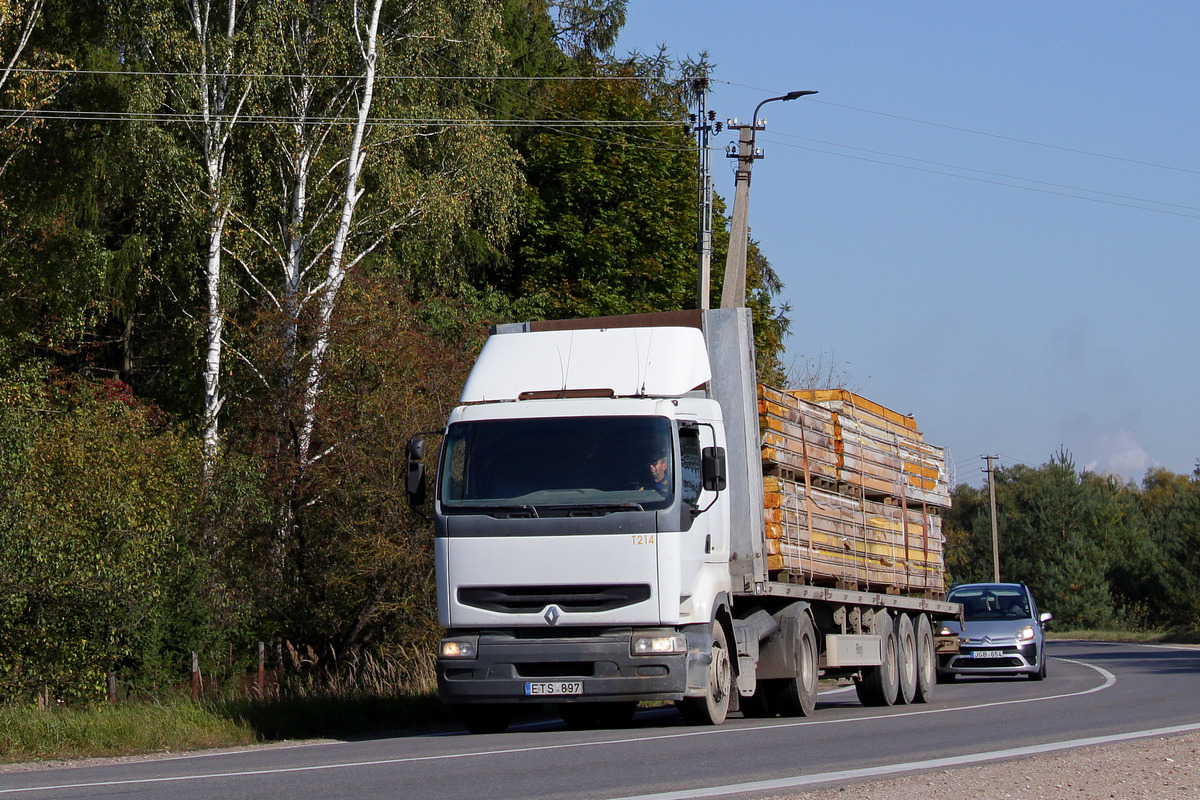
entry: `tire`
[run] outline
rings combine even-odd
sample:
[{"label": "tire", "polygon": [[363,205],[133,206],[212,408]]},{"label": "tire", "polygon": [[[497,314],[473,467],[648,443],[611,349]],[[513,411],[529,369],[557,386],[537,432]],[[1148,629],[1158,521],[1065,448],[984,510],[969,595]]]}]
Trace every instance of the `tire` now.
[{"label": "tire", "polygon": [[573,730],[583,730],[599,728],[622,728],[631,724],[637,708],[637,701],[622,701],[620,702],[592,703],[567,703],[559,704],[558,709],[560,715],[567,727]]},{"label": "tire", "polygon": [[482,705],[465,705],[460,707],[459,712],[460,719],[469,733],[477,735],[503,733],[507,730],[513,714],[513,708],[503,705]]},{"label": "tire", "polygon": [[916,630],[918,664],[917,673],[917,686],[915,701],[919,703],[931,703],[935,687],[938,682],[936,646],[931,623],[927,615],[922,614],[917,617]]},{"label": "tire", "polygon": [[906,614],[899,614],[896,619],[897,627],[897,654],[898,682],[897,703],[906,705],[912,703],[916,694],[919,668],[917,642],[912,618]]},{"label": "tire", "polygon": [[796,654],[797,673],[795,677],[771,682],[769,689],[770,704],[784,717],[799,717],[811,715],[815,709],[818,693],[819,671],[819,660],[816,630],[811,618],[806,612],[799,616],[799,626],[796,638]]},{"label": "tire", "polygon": [[1041,663],[1039,669],[1035,672],[1029,674],[1030,679],[1036,681],[1041,681],[1045,679],[1047,674],[1047,662],[1048,660],[1043,648],[1042,652],[1040,653]]},{"label": "tire", "polygon": [[703,697],[691,697],[680,700],[677,705],[686,723],[692,725],[720,725],[725,721],[730,705],[733,676],[726,635],[722,625],[714,620],[713,627],[712,657],[709,668],[707,691]]},{"label": "tire", "polygon": [[861,703],[866,706],[879,707],[892,706],[895,702],[899,691],[897,643],[896,633],[893,621],[886,611],[880,611],[876,618],[881,620],[877,634],[881,636],[882,654],[882,665],[864,668],[860,679],[856,684],[856,692]]}]

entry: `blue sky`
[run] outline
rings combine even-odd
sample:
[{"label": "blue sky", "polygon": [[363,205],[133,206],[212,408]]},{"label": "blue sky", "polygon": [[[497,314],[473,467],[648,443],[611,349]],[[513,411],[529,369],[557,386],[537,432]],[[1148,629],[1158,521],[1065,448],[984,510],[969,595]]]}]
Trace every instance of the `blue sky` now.
[{"label": "blue sky", "polygon": [[[823,358],[847,372],[849,389],[915,417],[927,441],[949,448],[959,482],[981,483],[982,454],[1000,455],[1001,466],[1045,464],[1062,446],[1079,466],[1140,481],[1150,466],[1191,474],[1200,455],[1200,47],[1200,3],[1184,2],[762,2],[743,4],[705,0],[629,0],[628,19],[616,50],[654,52],[661,42],[677,57],[707,51],[716,68],[708,106],[721,118],[749,119],[758,101],[796,89],[818,89],[817,96],[764,106],[767,129],[757,135],[766,157],[754,166],[749,215],[752,232],[784,282],[793,322],[786,360]],[[733,195],[733,162],[723,152],[735,136],[723,133],[714,141],[714,186],[727,199]]]}]

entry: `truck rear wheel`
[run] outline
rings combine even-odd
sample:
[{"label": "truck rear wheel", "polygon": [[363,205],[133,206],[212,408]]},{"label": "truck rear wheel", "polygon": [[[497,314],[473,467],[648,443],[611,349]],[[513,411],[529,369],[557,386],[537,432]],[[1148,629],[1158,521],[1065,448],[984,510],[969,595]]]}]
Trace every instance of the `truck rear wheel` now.
[{"label": "truck rear wheel", "polygon": [[898,614],[897,619],[898,686],[897,701],[900,705],[912,703],[917,691],[919,660],[916,637],[913,623],[911,617],[906,614]]},{"label": "truck rear wheel", "polygon": [[719,725],[725,721],[729,709],[733,679],[726,634],[720,622],[713,622],[713,633],[712,657],[709,668],[708,685],[705,696],[684,698],[676,703],[685,721],[691,725]]},{"label": "truck rear wheel", "polygon": [[855,685],[857,694],[861,703],[866,706],[890,706],[895,703],[899,689],[898,670],[897,638],[894,624],[890,616],[885,612],[879,612],[876,619],[881,619],[877,633],[881,637],[882,665],[863,668],[861,677]]},{"label": "truck rear wheel", "polygon": [[927,615],[922,614],[917,617],[916,630],[918,664],[917,673],[917,689],[915,699],[917,703],[931,703],[935,687],[938,682],[937,675],[937,658],[932,626]]},{"label": "truck rear wheel", "polygon": [[816,631],[811,618],[806,613],[799,616],[799,628],[796,639],[796,677],[771,682],[770,704],[783,716],[809,716],[814,712],[817,699],[819,675]]}]

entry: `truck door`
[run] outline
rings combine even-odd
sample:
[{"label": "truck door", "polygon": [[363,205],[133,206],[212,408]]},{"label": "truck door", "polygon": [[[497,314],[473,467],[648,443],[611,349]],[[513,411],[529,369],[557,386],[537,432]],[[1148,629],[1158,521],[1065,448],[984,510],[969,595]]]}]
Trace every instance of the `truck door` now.
[{"label": "truck door", "polygon": [[703,490],[701,474],[701,456],[703,448],[716,446],[713,428],[705,424],[683,423],[680,429],[680,457],[682,484],[681,594],[686,598],[695,591],[702,568],[706,563],[727,561],[727,537],[721,536],[721,528],[714,501],[718,499],[717,493]]}]

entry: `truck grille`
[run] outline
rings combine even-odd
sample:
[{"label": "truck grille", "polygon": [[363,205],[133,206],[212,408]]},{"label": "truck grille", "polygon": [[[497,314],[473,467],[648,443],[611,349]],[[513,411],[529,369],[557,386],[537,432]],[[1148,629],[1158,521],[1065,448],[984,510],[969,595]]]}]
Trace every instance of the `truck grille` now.
[{"label": "truck grille", "polygon": [[550,605],[555,605],[564,611],[583,612],[601,612],[636,604],[649,599],[652,593],[649,584],[617,584],[613,585],[462,587],[458,589],[458,599],[462,604],[486,610],[508,613],[538,613]]}]

